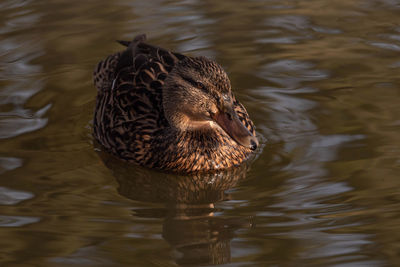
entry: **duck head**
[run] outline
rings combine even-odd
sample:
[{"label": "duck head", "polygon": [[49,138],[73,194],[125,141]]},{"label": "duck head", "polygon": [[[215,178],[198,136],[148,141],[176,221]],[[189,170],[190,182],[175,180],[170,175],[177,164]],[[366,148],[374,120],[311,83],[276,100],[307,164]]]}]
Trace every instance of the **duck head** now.
[{"label": "duck head", "polygon": [[258,145],[258,140],[244,125],[240,120],[234,108],[233,96],[229,79],[222,67],[215,62],[204,57],[198,57],[194,58],[187,58],[177,63],[166,79],[163,89],[163,104],[165,115],[171,125],[180,131],[197,130],[203,130],[219,128],[225,132],[237,143],[245,147],[255,150]]}]

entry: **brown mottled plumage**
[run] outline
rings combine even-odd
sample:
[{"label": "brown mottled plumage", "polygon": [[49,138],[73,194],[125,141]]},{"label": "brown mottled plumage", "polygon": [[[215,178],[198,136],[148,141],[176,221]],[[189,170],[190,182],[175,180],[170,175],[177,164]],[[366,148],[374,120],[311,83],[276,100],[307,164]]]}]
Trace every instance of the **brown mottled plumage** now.
[{"label": "brown mottled plumage", "polygon": [[223,169],[239,165],[249,157],[258,144],[253,124],[244,108],[235,98],[231,91],[230,83],[226,73],[216,62],[203,57],[189,57],[145,43],[145,35],[138,35],[132,42],[120,41],[128,49],[108,57],[97,65],[94,75],[94,83],[98,90],[94,120],[94,136],[106,150],[124,160],[148,167],[185,173]]}]

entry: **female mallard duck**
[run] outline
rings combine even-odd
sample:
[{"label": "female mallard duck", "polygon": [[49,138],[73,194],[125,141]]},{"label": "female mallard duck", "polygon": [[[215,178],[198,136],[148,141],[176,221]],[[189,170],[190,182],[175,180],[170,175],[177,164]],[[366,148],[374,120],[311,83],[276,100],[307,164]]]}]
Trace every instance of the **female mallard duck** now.
[{"label": "female mallard duck", "polygon": [[108,151],[126,161],[152,168],[187,173],[191,172],[217,170],[239,165],[249,157],[258,145],[254,126],[242,104],[237,101],[232,93],[230,82],[225,71],[215,62],[204,57],[190,57],[147,44],[145,35],[138,35],[132,42],[120,41],[128,49],[108,57],[99,63],[94,73],[94,83],[98,90],[94,120],[94,137]]}]

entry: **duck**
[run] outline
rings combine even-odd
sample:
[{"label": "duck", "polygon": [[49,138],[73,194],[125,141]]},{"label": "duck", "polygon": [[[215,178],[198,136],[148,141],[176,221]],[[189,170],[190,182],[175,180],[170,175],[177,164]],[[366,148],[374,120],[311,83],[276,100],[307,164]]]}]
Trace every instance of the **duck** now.
[{"label": "duck", "polygon": [[254,125],[245,108],[234,96],[228,76],[222,67],[215,61],[202,56],[192,57],[175,52],[147,43],[145,34],[139,34],[131,41],[117,41],[126,48],[109,56],[97,64],[94,71],[94,84],[97,89],[97,93],[93,124],[93,135],[96,142],[106,151],[121,160],[148,168],[179,173],[211,172],[239,166],[253,155],[259,144]]}]

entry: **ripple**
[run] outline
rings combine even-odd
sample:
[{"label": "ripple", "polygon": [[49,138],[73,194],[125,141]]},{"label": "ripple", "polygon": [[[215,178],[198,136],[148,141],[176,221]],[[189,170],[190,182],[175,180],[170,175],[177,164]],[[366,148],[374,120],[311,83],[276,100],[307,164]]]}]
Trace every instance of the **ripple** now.
[{"label": "ripple", "polygon": [[44,107],[36,112],[36,113],[32,115],[32,118],[18,118],[12,117],[0,118],[0,139],[4,139],[18,136],[19,135],[37,130],[43,128],[48,123],[48,118],[40,118],[50,109],[51,105],[50,103]]},{"label": "ripple", "polygon": [[284,37],[278,37],[262,38],[258,38],[257,41],[258,43],[267,44],[294,44],[301,40],[302,38],[294,36],[286,36]]},{"label": "ripple", "polygon": [[18,158],[8,157],[0,157],[0,165],[1,169],[0,170],[0,174],[6,172],[4,171],[9,171],[17,168],[22,166],[22,159]]},{"label": "ripple", "polygon": [[[312,254],[306,253],[302,254],[307,258],[314,258],[325,257],[340,256],[344,255],[358,252],[362,251],[362,247],[366,245],[373,243],[368,240],[372,236],[367,234],[359,234],[355,233],[351,234],[339,234],[331,235],[323,233],[320,233],[321,238],[323,235],[325,240],[326,237],[330,242],[319,247],[313,249]],[[305,232],[304,238],[307,234]]]},{"label": "ripple", "polygon": [[27,192],[14,190],[4,187],[0,187],[0,205],[14,205],[22,201],[30,199],[34,197],[33,193]]},{"label": "ripple", "polygon": [[28,35],[21,36],[14,33],[24,30],[28,31],[39,21],[41,17],[40,13],[34,12],[28,8],[22,8],[21,5],[29,4],[29,1],[24,1],[15,5],[4,4],[8,7],[7,16],[4,17],[5,21],[5,26],[0,28],[0,33],[2,36],[0,43],[0,79],[7,82],[0,90],[0,139],[6,139],[37,130],[47,125],[48,119],[44,117],[45,113],[49,110],[52,104],[46,104],[37,110],[32,110],[24,106],[34,95],[43,90],[44,86],[43,80],[38,77],[43,68],[41,64],[35,64],[34,61],[39,57],[43,55],[44,51],[38,40]]},{"label": "ripple", "polygon": [[258,42],[261,43],[286,44],[291,44],[298,43],[299,41],[312,38],[314,32],[328,34],[339,34],[343,32],[338,29],[319,26],[311,24],[309,17],[298,15],[280,15],[268,18],[264,21],[264,25],[267,26],[269,32],[271,32],[270,28],[279,29],[277,34],[283,34],[286,36],[271,37],[265,38],[259,38]]},{"label": "ripple", "polygon": [[299,87],[302,82],[309,81],[314,81],[323,79],[327,79],[329,77],[329,73],[324,70],[315,69],[315,65],[309,62],[289,59],[282,59],[264,65],[258,73],[258,76],[265,79],[273,82],[281,86],[289,89],[293,89]]},{"label": "ripple", "polygon": [[390,50],[396,51],[400,51],[400,46],[395,44],[380,42],[370,42],[370,45],[380,48]]},{"label": "ripple", "polygon": [[279,15],[281,16],[270,17],[272,18],[267,18],[265,22],[265,25],[284,29],[292,31],[296,31],[299,29],[304,29],[309,28],[310,23],[308,19],[304,16],[292,15]]},{"label": "ripple", "polygon": [[30,224],[35,223],[40,221],[40,218],[36,217],[20,216],[12,216],[0,215],[0,227],[19,227]]}]

